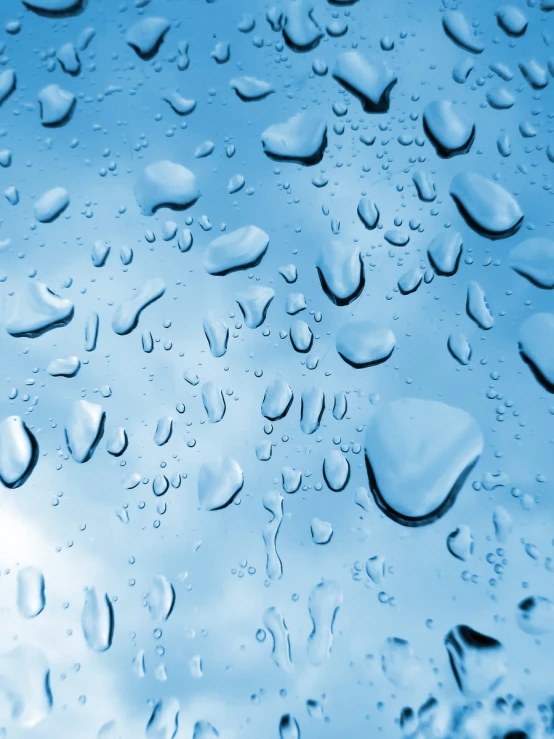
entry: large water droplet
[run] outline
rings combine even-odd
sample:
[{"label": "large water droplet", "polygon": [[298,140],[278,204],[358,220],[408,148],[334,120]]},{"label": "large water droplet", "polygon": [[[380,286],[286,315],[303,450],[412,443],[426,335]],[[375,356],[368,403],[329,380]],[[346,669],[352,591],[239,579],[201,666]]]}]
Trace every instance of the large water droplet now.
[{"label": "large water droplet", "polygon": [[509,254],[509,263],[511,268],[521,275],[525,277],[533,284],[540,288],[549,289],[554,289],[554,241],[540,237],[526,240],[512,248]]},{"label": "large water droplet", "polygon": [[151,60],[157,53],[170,27],[169,21],[162,17],[146,17],[135,23],[127,32],[125,37],[126,41],[142,60]]},{"label": "large water droplet", "polygon": [[168,619],[174,607],[175,599],[175,591],[172,585],[164,575],[156,575],[154,579],[148,595],[148,606],[152,619],[158,622],[163,622]]},{"label": "large water droplet", "polygon": [[252,225],[243,227],[214,239],[207,247],[204,260],[204,265],[207,272],[212,275],[225,275],[231,272],[255,266],[260,262],[267,250],[269,243],[269,236],[261,229]]},{"label": "large water droplet", "polygon": [[74,460],[79,463],[83,463],[89,460],[92,456],[103,435],[105,419],[105,412],[99,404],[95,404],[83,399],[72,404],[65,427],[65,439],[70,452]]},{"label": "large water droplet", "polygon": [[338,58],[333,73],[334,78],[359,99],[365,111],[372,113],[382,113],[387,111],[390,103],[390,93],[397,81],[397,77],[383,60],[379,58],[369,59],[356,51],[343,52]]},{"label": "large water droplet", "polygon": [[377,325],[370,321],[362,320],[348,323],[342,326],[337,333],[336,340],[336,350],[347,363],[356,368],[365,368],[386,361],[391,355],[395,347],[395,336],[391,329]]},{"label": "large water droplet", "polygon": [[425,107],[423,114],[423,122],[425,131],[440,157],[447,158],[460,154],[467,153],[471,147],[475,136],[475,126],[464,111],[449,101],[444,100],[430,103]]},{"label": "large water droplet", "polygon": [[284,714],[281,718],[279,724],[279,735],[280,739],[300,739],[301,735],[299,725],[295,718],[288,714]]},{"label": "large water droplet", "polygon": [[112,604],[107,594],[99,595],[94,587],[87,589],[82,614],[82,630],[87,646],[92,650],[98,652],[103,652],[109,649],[112,643],[114,627],[114,616]]},{"label": "large water droplet", "polygon": [[507,669],[505,650],[502,644],[492,637],[480,633],[465,625],[458,625],[448,632],[445,638],[445,645],[449,656],[451,667],[461,692],[467,697],[478,697],[494,690],[502,680]]},{"label": "large water droplet", "polygon": [[292,671],[293,667],[291,659],[291,654],[290,639],[288,630],[282,614],[274,607],[270,607],[264,612],[263,619],[264,626],[269,632],[273,640],[272,651],[272,658],[274,662],[278,667],[286,672]]},{"label": "large water droplet", "polygon": [[245,323],[249,328],[254,329],[262,325],[265,320],[269,306],[275,296],[275,292],[272,288],[261,286],[251,286],[246,289],[238,293],[236,297],[237,302],[245,319]]},{"label": "large water droplet", "polygon": [[17,604],[20,615],[25,618],[30,619],[39,615],[43,610],[45,606],[45,585],[44,576],[39,568],[32,566],[28,566],[18,570],[17,581]]},{"label": "large water droplet", "polygon": [[551,632],[554,628],[554,603],[546,597],[540,596],[529,596],[518,603],[516,616],[519,627],[526,633],[533,635],[539,635]]},{"label": "large water droplet", "polygon": [[34,211],[35,219],[42,223],[49,223],[55,220],[68,207],[70,200],[68,191],[62,187],[55,187],[43,193],[34,203]]},{"label": "large water droplet", "polygon": [[142,213],[147,216],[152,216],[160,207],[166,207],[175,210],[182,210],[192,205],[200,196],[195,175],[183,165],[167,160],[160,160],[145,167],[135,186],[135,196]]},{"label": "large water droplet", "polygon": [[281,578],[283,570],[282,563],[276,548],[276,541],[280,526],[283,519],[283,497],[277,490],[271,490],[264,494],[263,502],[264,508],[273,516],[269,522],[263,525],[263,537],[266,554],[266,571],[269,578],[273,580]]},{"label": "large water droplet", "polygon": [[19,646],[0,657],[0,693],[3,693],[11,705],[11,717],[21,728],[32,729],[48,717],[52,709],[53,700],[50,685],[50,669],[44,653],[38,648],[27,646]]},{"label": "large water droplet", "polygon": [[344,243],[337,240],[333,240],[323,245],[316,261],[316,265],[323,290],[334,303],[341,306],[349,304],[359,296],[364,286],[364,270],[360,250],[357,245]]},{"label": "large water droplet", "polygon": [[220,735],[216,728],[208,721],[200,720],[202,721],[198,721],[194,724],[193,735],[192,739],[217,739]]},{"label": "large water droplet", "polygon": [[288,46],[295,51],[300,52],[306,52],[316,47],[323,36],[323,33],[313,16],[313,6],[310,0],[289,0],[284,16],[282,24],[282,29],[283,37]]},{"label": "large water droplet", "polygon": [[302,112],[293,116],[284,122],[271,125],[263,133],[261,138],[264,151],[267,155],[275,160],[297,162],[304,165],[315,165],[321,161],[327,144],[327,126],[325,120],[314,113],[308,112]]},{"label": "large water droplet", "polygon": [[112,323],[112,327],[115,333],[119,335],[125,335],[131,332],[138,324],[140,315],[144,309],[164,295],[166,288],[165,282],[160,278],[155,278],[147,280],[131,299],[121,302],[114,312]]},{"label": "large water droplet", "polygon": [[524,215],[519,205],[513,196],[501,186],[477,173],[465,172],[457,175],[453,178],[450,187],[450,193],[462,215],[470,227],[478,233],[491,239],[505,238],[519,231]]},{"label": "large water droplet", "polygon": [[440,233],[430,243],[427,250],[430,262],[437,274],[450,276],[456,273],[461,256],[463,243],[461,235],[459,232],[449,230]]},{"label": "large water droplet", "polygon": [[178,730],[180,705],[177,699],[170,696],[157,701],[154,706],[146,727],[145,734],[146,739],[174,739]]},{"label": "large water droplet", "polygon": [[230,504],[243,487],[244,481],[243,471],[238,463],[230,457],[217,457],[212,460],[203,463],[200,469],[198,479],[198,497],[200,506],[207,511],[212,511],[224,508]]},{"label": "large water droplet", "polygon": [[267,386],[262,403],[261,412],[263,416],[272,421],[281,419],[286,415],[293,401],[293,392],[288,383],[281,379],[277,379]]},{"label": "large water droplet", "polygon": [[440,402],[409,398],[403,398],[380,406],[370,421],[367,429],[365,447],[368,472],[372,491],[378,505],[390,518],[404,525],[415,526],[428,524],[440,517],[450,508],[469,473],[483,450],[483,437],[475,420],[465,411]]},{"label": "large water droplet", "polygon": [[313,434],[319,427],[325,406],[325,397],[322,389],[312,386],[304,390],[301,397],[301,409],[300,426],[302,431],[306,434]]},{"label": "large water droplet", "polygon": [[49,330],[67,325],[74,316],[74,305],[69,299],[59,297],[43,283],[32,279],[27,286],[27,294],[16,293],[11,314],[6,323],[6,329],[10,335],[17,337],[37,338]]},{"label": "large water droplet", "polygon": [[239,98],[245,102],[261,100],[275,91],[272,84],[254,77],[246,76],[241,77],[236,77],[230,80],[230,86],[236,93]]},{"label": "large water droplet", "polygon": [[344,489],[348,482],[350,475],[350,466],[346,457],[338,449],[333,449],[325,456],[323,464],[323,474],[326,483],[331,490],[338,492]]},{"label": "large water droplet", "polygon": [[550,392],[554,392],[554,314],[548,313],[537,313],[526,319],[520,327],[519,332],[519,349],[523,359],[528,363],[536,379]]},{"label": "large water droplet", "polygon": [[312,624],[312,631],[308,639],[307,650],[308,661],[315,666],[320,665],[329,658],[333,641],[333,634],[335,618],[342,603],[343,597],[342,590],[337,582],[325,579],[313,588],[308,599],[308,608]]},{"label": "large water droplet", "polygon": [[40,110],[40,116],[42,125],[46,127],[59,127],[64,125],[70,121],[73,115],[76,104],[76,99],[74,94],[62,88],[56,84],[52,84],[43,88],[38,95],[38,99]]},{"label": "large water droplet", "polygon": [[484,46],[475,36],[467,17],[461,11],[455,10],[446,10],[443,15],[442,21],[445,32],[456,44],[465,50],[477,54],[483,52]]},{"label": "large water droplet", "polygon": [[202,385],[202,397],[203,403],[208,419],[210,423],[217,423],[221,421],[225,415],[226,407],[225,401],[222,390],[214,383],[210,381]]},{"label": "large water droplet", "polygon": [[0,479],[6,487],[13,489],[23,485],[33,471],[38,459],[38,446],[35,436],[27,427],[24,421],[18,416],[9,416],[0,423]]},{"label": "large water droplet", "polygon": [[421,664],[408,641],[397,637],[388,637],[384,643],[381,654],[381,661],[383,672],[387,678],[393,685],[406,688],[413,687],[419,678],[421,673]]},{"label": "large water droplet", "polygon": [[472,280],[468,285],[466,308],[469,317],[483,330],[490,330],[494,325],[494,318],[491,313],[485,293],[480,284]]}]

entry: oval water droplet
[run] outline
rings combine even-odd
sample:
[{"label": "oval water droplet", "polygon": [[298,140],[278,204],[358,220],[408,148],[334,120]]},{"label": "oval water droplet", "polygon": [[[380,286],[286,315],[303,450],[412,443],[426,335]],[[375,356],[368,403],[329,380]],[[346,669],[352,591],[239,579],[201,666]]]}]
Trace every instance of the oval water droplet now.
[{"label": "oval water droplet", "polygon": [[107,594],[99,595],[94,587],[87,589],[84,603],[81,622],[83,634],[87,645],[91,650],[98,652],[103,652],[109,649],[112,643],[114,627],[114,616],[112,604]]},{"label": "oval water droplet", "polygon": [[45,596],[45,584],[44,577],[40,569],[34,566],[28,566],[18,570],[17,581],[17,604],[20,615],[25,618],[29,619],[34,618],[40,614],[44,609],[46,603]]},{"label": "oval water droplet", "polygon": [[152,619],[158,622],[163,622],[167,621],[174,607],[175,601],[175,591],[172,584],[167,579],[164,575],[156,575],[154,579],[148,595],[148,608]]},{"label": "oval water droplet", "polygon": [[304,390],[301,397],[301,405],[300,426],[302,431],[306,434],[313,434],[319,427],[325,406],[325,397],[322,389],[313,386]]},{"label": "oval water droplet", "polygon": [[339,450],[333,449],[325,456],[323,464],[323,475],[326,483],[331,490],[338,492],[344,489],[348,482],[350,475],[350,465],[347,459]]}]

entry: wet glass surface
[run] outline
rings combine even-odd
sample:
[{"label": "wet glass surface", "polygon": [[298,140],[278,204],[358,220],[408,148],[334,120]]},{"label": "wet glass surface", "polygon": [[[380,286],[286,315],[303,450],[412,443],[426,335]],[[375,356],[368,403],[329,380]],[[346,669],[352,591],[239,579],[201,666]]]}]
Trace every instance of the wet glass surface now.
[{"label": "wet glass surface", "polygon": [[546,737],[554,732],[551,663],[553,632],[554,244],[552,237],[554,1],[405,0],[343,2],[322,0],[3,0],[0,13],[0,372],[0,737],[123,739],[339,739],[343,737],[482,738]]}]

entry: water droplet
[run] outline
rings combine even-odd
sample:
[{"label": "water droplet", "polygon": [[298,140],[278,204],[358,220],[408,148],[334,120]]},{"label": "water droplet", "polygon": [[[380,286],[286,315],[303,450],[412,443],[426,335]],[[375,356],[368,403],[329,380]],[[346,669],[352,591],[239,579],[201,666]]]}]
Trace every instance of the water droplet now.
[{"label": "water droplet", "polygon": [[479,458],[483,448],[483,437],[475,420],[465,411],[440,402],[408,398],[403,398],[380,406],[368,424],[365,447],[370,484],[377,504],[390,518],[404,525],[415,526],[428,524],[440,517],[450,508],[469,473]]},{"label": "water droplet", "polygon": [[269,236],[262,230],[255,226],[246,226],[216,238],[207,247],[204,260],[204,265],[207,272],[212,275],[225,275],[231,272],[255,266],[260,262],[267,250],[269,243]]},{"label": "water droplet", "polygon": [[91,650],[98,652],[103,652],[109,649],[112,643],[114,627],[114,616],[112,604],[107,594],[99,595],[94,587],[86,591],[81,621],[83,634],[87,645]]},{"label": "water droplet", "polygon": [[445,644],[454,676],[462,693],[468,697],[477,697],[493,691],[502,680],[507,669],[505,650],[502,644],[494,638],[478,632],[466,625],[458,625],[448,632],[445,638]]},{"label": "water droplet", "polygon": [[32,472],[38,460],[38,444],[34,435],[19,416],[6,417],[0,424],[0,479],[7,488],[13,489],[23,485]]},{"label": "water droplet", "polygon": [[324,580],[313,588],[308,599],[308,608],[312,624],[312,631],[308,639],[307,650],[308,661],[314,666],[320,666],[329,658],[333,641],[334,622],[343,599],[342,591],[338,583],[330,580]]},{"label": "water droplet", "polygon": [[28,566],[18,570],[17,581],[17,604],[20,615],[24,618],[31,619],[39,615],[43,610],[46,604],[45,597],[45,583],[43,574],[36,566]]},{"label": "water droplet", "polygon": [[207,511],[219,510],[228,506],[242,489],[244,482],[243,472],[238,462],[229,457],[217,457],[210,461],[204,462],[200,468],[198,479],[198,498],[200,506]]},{"label": "water droplet", "polygon": [[380,326],[368,321],[362,320],[344,324],[337,332],[336,343],[336,350],[344,360],[354,368],[365,368],[386,361],[394,351],[396,339],[391,329]]}]

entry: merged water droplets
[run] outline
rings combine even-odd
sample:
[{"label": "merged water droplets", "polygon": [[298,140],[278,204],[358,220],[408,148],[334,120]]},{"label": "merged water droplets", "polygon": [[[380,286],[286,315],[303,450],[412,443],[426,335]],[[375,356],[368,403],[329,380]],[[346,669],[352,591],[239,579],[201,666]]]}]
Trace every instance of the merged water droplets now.
[{"label": "merged water droplets", "polygon": [[308,599],[308,607],[313,629],[308,640],[307,651],[308,661],[315,666],[319,666],[329,658],[333,643],[335,620],[343,600],[343,593],[337,582],[329,580],[324,580],[313,588]]},{"label": "merged water droplets", "polygon": [[359,98],[365,112],[383,113],[388,110],[390,103],[390,94],[392,89],[397,82],[397,78],[384,60],[380,58],[369,59],[357,51],[348,51],[339,56],[333,71],[333,76],[348,90]]},{"label": "merged water droplets", "polygon": [[146,307],[157,300],[164,295],[166,288],[165,282],[159,278],[154,278],[145,282],[132,298],[121,303],[119,305],[114,313],[112,321],[112,328],[116,334],[123,335],[130,333],[138,324],[140,315]]},{"label": "merged water droplets", "polygon": [[293,668],[291,656],[290,636],[286,624],[282,615],[275,607],[270,607],[264,612],[263,619],[264,626],[269,632],[273,641],[272,651],[271,655],[274,663],[278,667],[286,672],[290,672]]},{"label": "merged water droplets", "polygon": [[37,280],[30,280],[27,285],[26,290],[17,292],[13,299],[14,303],[11,310],[11,314],[6,322],[6,329],[11,336],[37,338],[49,330],[67,325],[74,316],[74,304],[67,298],[62,298],[52,291],[43,283]]},{"label": "merged water droplets", "polygon": [[147,60],[152,59],[157,53],[170,27],[169,21],[162,17],[149,16],[142,19],[129,28],[126,34],[126,41],[142,60]]},{"label": "merged water droplets", "polygon": [[179,716],[180,706],[179,701],[175,698],[170,696],[159,700],[155,703],[150,717],[146,725],[145,734],[146,739],[174,739],[177,733],[179,726]]}]

